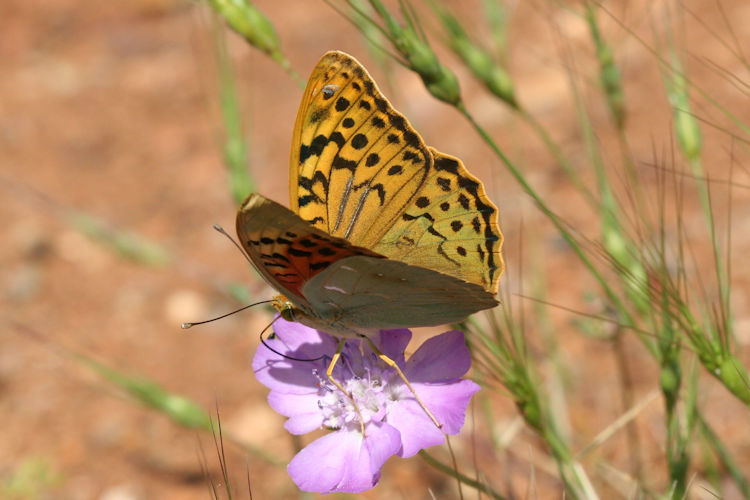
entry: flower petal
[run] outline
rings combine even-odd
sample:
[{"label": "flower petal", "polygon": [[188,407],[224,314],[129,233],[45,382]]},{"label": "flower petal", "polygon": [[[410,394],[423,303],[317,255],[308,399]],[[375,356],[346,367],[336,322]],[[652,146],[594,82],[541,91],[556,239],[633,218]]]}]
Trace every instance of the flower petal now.
[{"label": "flower petal", "polygon": [[433,382],[452,381],[461,377],[467,372],[471,364],[471,358],[470,353],[466,345],[463,332],[453,330],[439,335],[426,340],[408,360],[404,372],[411,383],[420,382]]},{"label": "flower petal", "polygon": [[404,359],[404,352],[412,336],[411,331],[407,329],[394,329],[392,330],[381,330],[378,338],[375,343],[381,351],[387,356],[398,363],[403,367]]},{"label": "flower petal", "polygon": [[[459,432],[465,421],[466,410],[473,394],[480,390],[480,386],[472,381],[462,379],[450,384],[412,384],[423,403],[427,406],[442,426],[442,431],[446,434],[453,435]],[[418,405],[415,401],[409,400],[403,402]]]},{"label": "flower petal", "polygon": [[[325,371],[332,355],[336,349],[336,341],[331,336],[308,327],[278,319],[273,325],[278,336],[266,341],[268,347],[263,345],[259,346],[253,359],[252,367],[259,381],[267,387],[275,391],[290,394],[306,394],[316,390],[321,376],[325,377]],[[315,361],[296,361],[283,356],[313,360],[322,356],[329,356]],[[276,350],[278,354],[270,349]]]},{"label": "flower petal", "polygon": [[399,430],[401,436],[402,448],[398,454],[402,457],[408,457],[412,456],[422,449],[443,443],[445,436],[442,430],[437,427],[427,415],[423,408],[414,400],[405,400],[390,408],[386,421]]},{"label": "flower petal", "polygon": [[368,426],[367,437],[363,438],[358,430],[332,432],[318,439],[306,447],[293,458],[288,467],[289,474],[300,489],[313,492],[328,493],[337,491],[355,493],[364,491],[373,487],[377,482],[380,475],[379,470],[388,458],[398,452],[400,445],[400,437],[397,430],[388,425]]},{"label": "flower petal", "polygon": [[273,409],[280,414],[289,418],[284,426],[291,434],[304,434],[320,428],[323,424],[323,414],[318,405],[320,397],[316,390],[315,394],[297,395],[293,395],[280,393],[275,391],[271,391],[268,396],[268,402]]}]

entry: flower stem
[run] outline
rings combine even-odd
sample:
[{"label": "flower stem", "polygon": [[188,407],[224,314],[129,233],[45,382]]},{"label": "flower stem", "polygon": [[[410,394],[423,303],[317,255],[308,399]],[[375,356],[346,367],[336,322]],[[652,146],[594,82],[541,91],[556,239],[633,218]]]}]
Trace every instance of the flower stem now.
[{"label": "flower stem", "polygon": [[474,488],[480,492],[488,495],[492,498],[498,500],[505,500],[507,499],[495,491],[487,485],[458,472],[453,468],[441,462],[429,454],[425,450],[421,450],[418,454],[425,462],[440,471],[455,478],[464,484]]}]

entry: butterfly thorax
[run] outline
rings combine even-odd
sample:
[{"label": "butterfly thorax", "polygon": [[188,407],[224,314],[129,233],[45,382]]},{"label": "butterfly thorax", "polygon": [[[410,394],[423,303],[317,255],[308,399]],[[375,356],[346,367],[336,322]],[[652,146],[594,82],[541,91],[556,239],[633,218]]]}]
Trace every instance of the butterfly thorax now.
[{"label": "butterfly thorax", "polygon": [[341,317],[333,316],[324,318],[317,316],[311,311],[307,311],[297,306],[284,295],[278,295],[272,299],[272,305],[286,321],[297,322],[309,327],[320,330],[335,336],[350,338],[367,337],[373,338],[379,330],[373,329],[355,328],[347,325],[343,322]]}]

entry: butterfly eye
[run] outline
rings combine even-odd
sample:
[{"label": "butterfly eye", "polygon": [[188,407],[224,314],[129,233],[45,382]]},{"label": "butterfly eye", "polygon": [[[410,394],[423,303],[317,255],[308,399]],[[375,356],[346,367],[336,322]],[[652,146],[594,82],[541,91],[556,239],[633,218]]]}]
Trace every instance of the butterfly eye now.
[{"label": "butterfly eye", "polygon": [[339,87],[338,85],[330,84],[324,86],[321,90],[321,91],[326,99],[327,99],[333,96],[338,89]]},{"label": "butterfly eye", "polygon": [[288,305],[279,311],[279,312],[282,318],[287,321],[292,322],[296,321],[296,320],[293,307],[289,304],[286,304]]}]

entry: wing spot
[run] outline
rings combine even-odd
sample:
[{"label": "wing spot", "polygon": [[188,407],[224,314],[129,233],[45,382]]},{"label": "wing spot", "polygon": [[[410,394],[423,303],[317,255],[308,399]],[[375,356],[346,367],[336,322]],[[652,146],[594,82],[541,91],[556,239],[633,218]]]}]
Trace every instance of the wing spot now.
[{"label": "wing spot", "polygon": [[317,197],[313,195],[304,195],[298,197],[298,206],[300,207],[304,207],[308,205],[311,202],[317,199]]},{"label": "wing spot", "polygon": [[336,111],[342,112],[348,108],[350,104],[349,100],[343,97],[339,97],[339,98],[336,102],[335,107]]},{"label": "wing spot", "polygon": [[461,230],[463,226],[462,222],[458,221],[459,220],[455,220],[450,223],[451,227],[454,232],[457,232]]},{"label": "wing spot", "polygon": [[385,127],[386,125],[383,119],[378,116],[377,116],[372,119],[372,125],[377,128],[381,129]]},{"label": "wing spot", "polygon": [[384,99],[376,97],[375,99],[375,103],[378,110],[384,113],[388,110],[388,102]]},{"label": "wing spot", "polygon": [[351,128],[355,125],[355,121],[351,118],[348,117],[343,120],[342,125],[345,128]]},{"label": "wing spot", "polygon": [[299,249],[292,247],[288,248],[288,253],[293,256],[300,257],[309,257],[313,254],[312,253],[308,251]]},{"label": "wing spot", "polygon": [[417,199],[415,203],[417,207],[422,208],[429,206],[430,202],[429,198],[424,196],[422,196]]},{"label": "wing spot", "polygon": [[480,259],[483,263],[484,261],[485,254],[480,244],[478,244],[477,247],[477,251],[480,257]]},{"label": "wing spot", "polygon": [[346,140],[340,132],[333,132],[328,140],[330,142],[334,142],[340,149],[346,142]]},{"label": "wing spot", "polygon": [[329,108],[317,108],[311,112],[310,117],[310,122],[315,123],[325,120],[329,115]]},{"label": "wing spot", "polygon": [[405,129],[405,120],[403,116],[392,114],[388,115],[389,121],[392,126],[398,130],[403,132]]},{"label": "wing spot", "polygon": [[387,136],[387,139],[390,144],[399,144],[400,142],[399,136],[395,134],[392,133]]},{"label": "wing spot", "polygon": [[449,158],[445,157],[440,157],[435,159],[435,166],[436,170],[443,170],[458,175],[458,169],[459,163],[454,159]]},{"label": "wing spot", "polygon": [[309,248],[317,246],[317,243],[305,238],[295,242],[304,247]]},{"label": "wing spot", "polygon": [[390,175],[390,176],[399,174],[403,172],[403,167],[400,165],[395,165],[391,167],[390,167],[386,174]]},{"label": "wing spot", "polygon": [[354,136],[351,141],[352,146],[356,149],[361,149],[365,147],[368,143],[368,141],[367,137],[363,134],[359,133]]},{"label": "wing spot", "polygon": [[338,85],[330,84],[329,84],[322,87],[321,92],[323,95],[324,100],[327,100],[331,98],[339,88]]},{"label": "wing spot", "polygon": [[451,191],[451,187],[450,178],[438,177],[436,181],[438,185],[442,190],[446,192],[450,192]]},{"label": "wing spot", "polygon": [[461,246],[458,246],[456,249],[457,253],[460,255],[465,257],[467,254],[467,252],[465,248]]},{"label": "wing spot", "polygon": [[359,106],[364,109],[369,111],[370,110],[371,110],[371,103],[365,100],[360,100],[359,102]]},{"label": "wing spot", "polygon": [[318,249],[318,254],[322,255],[323,256],[332,256],[336,255],[337,252],[333,249],[329,247],[322,247]]},{"label": "wing spot", "polygon": [[480,222],[477,216],[472,219],[472,226],[475,232],[475,233],[480,234],[481,226]]},{"label": "wing spot", "polygon": [[417,153],[413,151],[408,150],[404,152],[403,156],[403,160],[406,161],[410,161],[414,164],[417,164],[422,162],[422,160]]},{"label": "wing spot", "polygon": [[265,245],[269,245],[275,242],[274,241],[272,238],[266,237],[262,237],[264,238],[261,238],[260,242]]},{"label": "wing spot", "polygon": [[380,159],[379,155],[376,153],[371,153],[367,158],[365,163],[367,167],[371,167],[379,163]]},{"label": "wing spot", "polygon": [[359,91],[357,92],[361,91],[361,86],[356,82],[352,82],[352,88],[354,88],[354,90]]},{"label": "wing spot", "polygon": [[322,151],[328,142],[328,138],[321,134],[315,137],[309,146],[304,144],[300,145],[299,162],[300,164],[304,163],[309,157],[314,156],[318,156]]},{"label": "wing spot", "polygon": [[442,211],[448,211],[450,207],[450,205],[448,202],[444,202],[440,204],[440,207]]},{"label": "wing spot", "polygon": [[469,210],[470,206],[469,199],[462,193],[461,193],[458,198],[459,203],[465,210]]},{"label": "wing spot", "polygon": [[420,143],[419,139],[416,133],[413,132],[405,129],[404,134],[404,138],[405,142],[408,146],[415,147],[419,147]]},{"label": "wing spot", "polygon": [[331,166],[336,169],[347,169],[354,173],[357,165],[357,161],[352,160],[348,160],[341,156],[336,156],[334,160],[332,161]]}]

